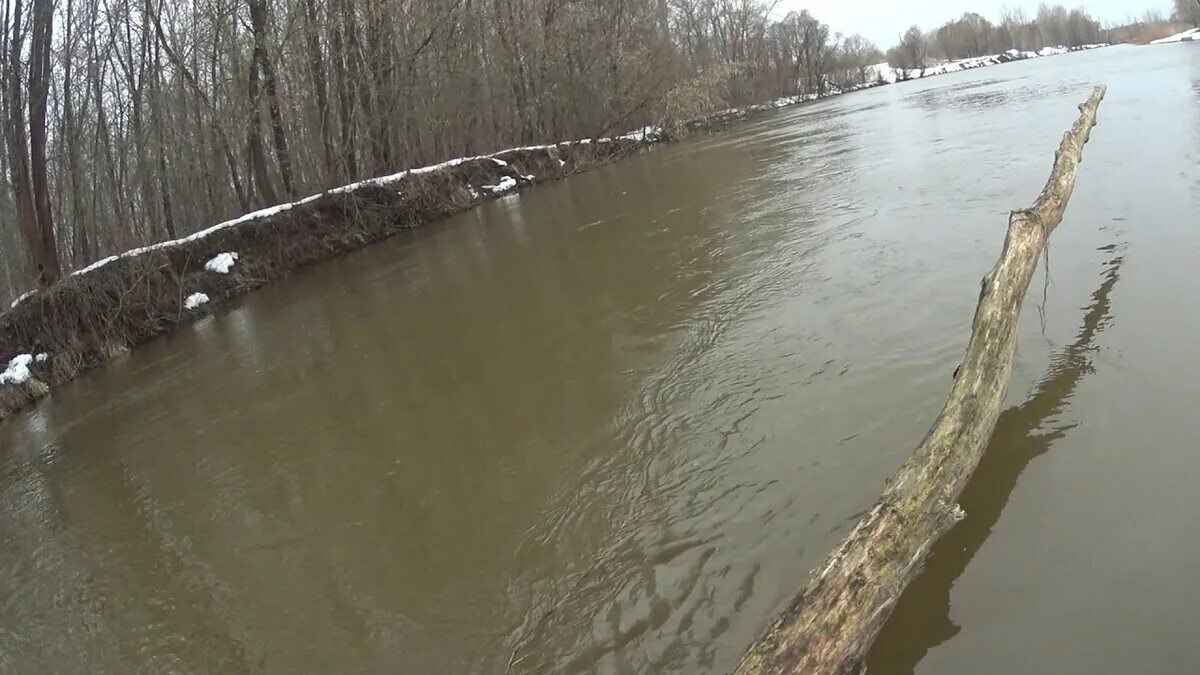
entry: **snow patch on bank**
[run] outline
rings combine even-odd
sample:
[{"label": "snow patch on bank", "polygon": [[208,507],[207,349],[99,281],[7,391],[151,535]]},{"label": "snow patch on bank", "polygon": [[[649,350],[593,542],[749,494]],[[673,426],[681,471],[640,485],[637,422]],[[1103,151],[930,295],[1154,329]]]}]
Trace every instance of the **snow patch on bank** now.
[{"label": "snow patch on bank", "polygon": [[481,186],[481,189],[492,194],[500,194],[516,188],[518,184],[517,180],[508,176],[502,178],[501,182],[495,185],[485,185]]},{"label": "snow patch on bank", "polygon": [[33,376],[28,366],[34,361],[34,357],[29,354],[19,354],[9,361],[7,367],[0,375],[0,385],[9,384],[22,384],[28,381]]},{"label": "snow patch on bank", "polygon": [[23,302],[37,293],[36,289],[25,292],[14,300],[11,304],[10,308],[15,308]]},{"label": "snow patch on bank", "polygon": [[184,307],[189,310],[195,310],[209,302],[210,299],[205,293],[197,292],[187,297],[184,303]]},{"label": "snow patch on bank", "polygon": [[663,130],[660,126],[650,125],[618,137],[623,140],[646,141],[660,140],[663,135]]},{"label": "snow patch on bank", "polygon": [[1150,44],[1155,45],[1196,41],[1200,41],[1200,28],[1195,28],[1172,36],[1151,41]]},{"label": "snow patch on bank", "polygon": [[238,258],[238,253],[234,252],[225,252],[219,254],[205,264],[205,269],[210,272],[225,275],[231,270]]}]

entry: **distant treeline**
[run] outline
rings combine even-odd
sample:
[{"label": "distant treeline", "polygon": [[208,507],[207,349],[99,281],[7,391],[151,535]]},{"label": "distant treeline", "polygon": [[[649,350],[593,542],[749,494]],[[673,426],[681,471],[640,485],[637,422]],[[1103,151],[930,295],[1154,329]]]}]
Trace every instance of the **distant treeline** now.
[{"label": "distant treeline", "polygon": [[913,26],[902,37],[899,45],[888,51],[888,60],[894,67],[919,70],[925,68],[933,61],[951,59],[965,59],[999,53],[1014,49],[1022,51],[1036,51],[1048,47],[1072,47],[1105,42],[1105,31],[1100,24],[1082,9],[1068,10],[1061,5],[1051,6],[1042,4],[1035,17],[1030,19],[1021,8],[1006,10],[997,25],[977,13],[964,13],[961,18],[949,21],[932,32],[924,33],[919,27]]},{"label": "distant treeline", "polygon": [[[836,34],[807,11],[778,16],[764,0],[6,0],[0,27],[0,89],[5,135],[0,165],[12,188],[0,191],[0,297],[55,279],[66,269],[154,240],[178,237],[229,216],[364,177],[450,158],[536,142],[591,137],[654,123],[669,125],[712,109],[788,96],[844,89],[870,80],[884,55],[865,38]],[[922,39],[922,58],[964,56],[992,50],[1099,41],[1098,25],[1081,13],[1053,9],[1031,21],[1013,15],[995,27],[972,14]]]},{"label": "distant treeline", "polygon": [[0,191],[0,296],[52,281],[66,269],[148,242],[177,237],[232,215],[380,173],[524,144],[596,136],[653,123],[668,123],[716,108],[860,83],[883,55],[863,38],[836,35],[807,12],[773,18],[767,1],[742,0],[7,0],[3,10],[0,64],[6,141],[0,164],[13,189]]}]

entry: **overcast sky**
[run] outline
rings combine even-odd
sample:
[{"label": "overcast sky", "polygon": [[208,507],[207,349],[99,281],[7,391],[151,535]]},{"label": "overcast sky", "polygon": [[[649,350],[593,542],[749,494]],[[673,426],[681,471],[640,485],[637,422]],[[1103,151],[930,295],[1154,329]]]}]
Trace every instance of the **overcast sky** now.
[{"label": "overcast sky", "polygon": [[[927,31],[967,11],[978,12],[993,21],[997,21],[1004,6],[1024,7],[1031,16],[1036,13],[1039,0],[781,0],[776,11],[780,17],[792,10],[808,9],[816,18],[829,24],[834,31],[850,34],[859,32],[885,50],[897,43],[899,34],[915,23]],[[1140,15],[1148,9],[1157,9],[1169,14],[1172,0],[1065,0],[1060,2],[1069,8],[1081,5],[1103,23]]]}]

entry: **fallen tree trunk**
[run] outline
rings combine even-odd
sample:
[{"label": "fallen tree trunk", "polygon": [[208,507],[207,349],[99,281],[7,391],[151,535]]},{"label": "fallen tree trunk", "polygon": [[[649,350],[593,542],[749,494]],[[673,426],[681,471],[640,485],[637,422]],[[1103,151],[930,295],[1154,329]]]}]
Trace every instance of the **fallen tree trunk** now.
[{"label": "fallen tree trunk", "polygon": [[931,546],[965,515],[955,501],[978,464],[998,419],[1010,378],[1018,334],[1018,321],[1026,291],[1051,232],[1058,226],[1074,187],[1077,168],[1106,89],[1099,85],[1080,109],[1081,115],[1061,141],[1049,179],[1032,208],[1012,212],[1001,258],[983,281],[967,351],[945,406],[930,431],[903,467],[888,482],[882,495],[785,610],[747,651],[736,669],[739,675],[786,673],[858,673],[868,651],[906,586],[916,577]]}]

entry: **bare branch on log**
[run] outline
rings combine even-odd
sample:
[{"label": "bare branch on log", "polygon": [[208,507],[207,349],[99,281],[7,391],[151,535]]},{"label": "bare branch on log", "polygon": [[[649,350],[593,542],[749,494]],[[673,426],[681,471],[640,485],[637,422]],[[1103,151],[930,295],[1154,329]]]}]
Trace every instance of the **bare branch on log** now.
[{"label": "bare branch on log", "polygon": [[790,673],[857,673],[871,644],[890,615],[905,587],[916,577],[931,546],[965,515],[955,501],[980,461],[998,418],[1010,380],[1022,302],[1050,233],[1059,225],[1074,188],[1077,169],[1106,89],[1099,85],[1080,109],[1081,114],[1060,144],[1049,180],[1032,207],[1012,213],[1000,260],[984,280],[966,355],[943,410],[914,454],[888,483],[883,494],[783,612],[746,652],[736,670],[739,675]]}]

